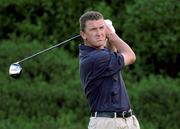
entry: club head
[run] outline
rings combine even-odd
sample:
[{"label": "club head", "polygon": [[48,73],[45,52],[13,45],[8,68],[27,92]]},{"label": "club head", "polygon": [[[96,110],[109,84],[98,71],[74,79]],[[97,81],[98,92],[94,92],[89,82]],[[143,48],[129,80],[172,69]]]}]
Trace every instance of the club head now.
[{"label": "club head", "polygon": [[22,69],[20,65],[18,63],[14,63],[10,65],[9,71],[9,75],[14,78],[16,79],[20,77]]}]

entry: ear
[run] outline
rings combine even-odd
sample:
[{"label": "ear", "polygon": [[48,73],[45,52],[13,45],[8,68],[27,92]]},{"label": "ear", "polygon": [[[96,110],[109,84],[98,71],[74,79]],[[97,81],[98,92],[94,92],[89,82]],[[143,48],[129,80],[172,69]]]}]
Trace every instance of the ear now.
[{"label": "ear", "polygon": [[84,32],[82,31],[80,31],[80,34],[84,41],[85,39],[86,41],[86,36]]}]

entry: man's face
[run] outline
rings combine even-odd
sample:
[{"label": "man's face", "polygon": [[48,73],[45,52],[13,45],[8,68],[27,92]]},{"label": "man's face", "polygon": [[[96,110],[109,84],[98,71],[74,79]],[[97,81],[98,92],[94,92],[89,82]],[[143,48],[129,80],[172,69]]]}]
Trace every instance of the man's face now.
[{"label": "man's face", "polygon": [[104,19],[100,19],[98,20],[90,20],[86,21],[85,26],[85,27],[84,31],[81,31],[80,33],[83,38],[85,41],[86,45],[96,48],[103,49],[105,45],[106,37],[105,24]]}]

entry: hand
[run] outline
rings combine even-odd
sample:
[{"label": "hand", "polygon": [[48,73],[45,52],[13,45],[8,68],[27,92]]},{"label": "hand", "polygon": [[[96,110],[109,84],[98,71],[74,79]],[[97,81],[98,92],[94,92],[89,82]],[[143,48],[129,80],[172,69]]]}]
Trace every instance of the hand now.
[{"label": "hand", "polygon": [[115,33],[115,30],[112,24],[112,21],[108,19],[106,19],[105,21],[104,19],[106,26],[106,38],[107,36],[106,47],[109,48],[111,51],[116,52],[117,52],[117,50],[115,46],[111,44],[108,40],[108,36],[111,34]]},{"label": "hand", "polygon": [[111,44],[107,39],[106,42],[106,47],[108,48],[113,52],[117,52],[117,50],[115,46]]},{"label": "hand", "polygon": [[106,19],[105,21],[104,19],[106,26],[106,33],[108,34],[115,33],[115,30],[112,24],[112,21],[108,19]]}]

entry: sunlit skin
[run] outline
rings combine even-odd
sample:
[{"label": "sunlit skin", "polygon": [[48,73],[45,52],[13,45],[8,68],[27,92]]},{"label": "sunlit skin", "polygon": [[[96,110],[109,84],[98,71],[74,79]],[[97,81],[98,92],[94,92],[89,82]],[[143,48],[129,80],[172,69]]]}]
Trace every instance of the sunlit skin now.
[{"label": "sunlit skin", "polygon": [[86,45],[99,49],[103,49],[105,47],[106,41],[106,28],[105,24],[104,19],[101,19],[97,20],[91,20],[87,21],[85,25],[87,26],[85,27],[84,31],[81,31],[80,34],[84,40]]},{"label": "sunlit skin", "polygon": [[[113,47],[113,51],[117,52],[122,54],[124,58],[124,64],[127,65],[134,63],[136,59],[135,53],[133,51],[129,46],[127,43],[126,43],[115,33],[105,24],[104,19],[100,19],[98,20],[90,20],[86,21],[84,31],[80,31],[80,34],[81,36],[84,40],[85,45],[95,48],[100,49],[104,49],[104,48],[106,45],[106,41],[107,41],[116,48],[114,49]],[[107,47],[109,48],[108,45]]]}]

